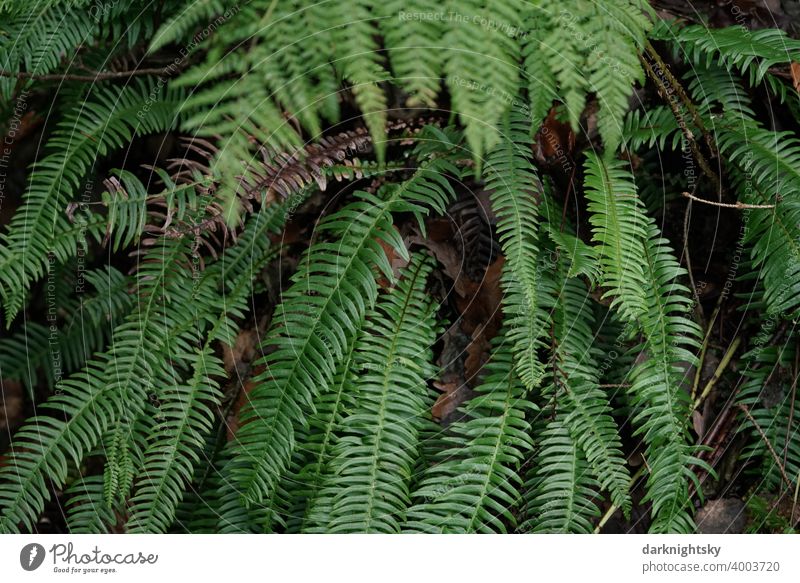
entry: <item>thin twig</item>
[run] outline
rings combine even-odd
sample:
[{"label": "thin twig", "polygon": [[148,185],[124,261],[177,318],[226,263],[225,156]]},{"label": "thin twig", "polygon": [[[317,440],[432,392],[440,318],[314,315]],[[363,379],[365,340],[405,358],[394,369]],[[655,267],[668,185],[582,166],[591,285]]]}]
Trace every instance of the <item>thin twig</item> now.
[{"label": "thin twig", "polygon": [[706,200],[695,196],[687,192],[683,192],[682,195],[691,200],[710,205],[724,208],[743,209],[771,209],[776,208],[774,204],[759,205],[742,203],[738,201],[735,203],[724,203]]},{"label": "thin twig", "polygon": [[702,393],[695,399],[690,416],[692,412],[696,411],[705,399],[710,393],[714,386],[730,363],[736,350],[741,342],[741,337],[737,336],[731,344],[723,357],[714,373],[707,383]]},{"label": "thin twig", "polygon": [[754,419],[746,405],[741,404],[737,406],[741,409],[748,419],[754,426],[764,442],[778,467],[782,477],[791,491],[794,485],[788,477],[784,467],[768,438],[756,420]]},{"label": "thin twig", "polygon": [[722,183],[719,177],[713,170],[698,146],[691,131],[688,127],[679,107],[675,100],[670,99],[670,92],[664,82],[655,71],[650,63],[644,56],[640,56],[640,60],[643,64],[648,75],[656,84],[659,88],[659,92],[668,105],[676,120],[683,135],[688,143],[694,157],[700,166],[704,174],[709,177],[713,183],[721,201],[722,193]]},{"label": "thin twig", "polygon": [[718,154],[712,136],[707,130],[697,109],[687,94],[681,83],[677,80],[659,54],[648,40],[646,41],[645,50],[656,63],[673,89],[678,95],[686,107],[692,117],[693,121],[703,134],[707,145],[713,157],[717,158]]},{"label": "thin twig", "polygon": [[[686,207],[684,214],[683,245],[683,251],[682,255],[685,259],[688,277],[690,282],[694,303],[695,312],[699,317],[701,326],[705,326],[705,316],[700,299],[700,295],[694,278],[688,239],[689,233],[689,219],[692,207],[691,201]],[[702,355],[700,360],[702,361]]]},{"label": "thin twig", "polygon": [[92,82],[104,80],[126,78],[143,75],[154,75],[171,76],[178,72],[180,68],[172,66],[161,68],[144,68],[126,71],[95,72],[90,75],[78,75],[66,73],[60,74],[36,74],[25,72],[13,72],[0,70],[0,77],[7,77],[21,79],[30,79],[38,81],[79,81]]},{"label": "thin twig", "polygon": [[721,301],[724,296],[720,295],[707,327],[703,342],[701,348],[698,365],[695,373],[695,377],[690,394],[692,401],[696,398],[698,388],[708,346],[713,327],[721,308]]},{"label": "thin twig", "polygon": [[789,418],[787,424],[787,428],[785,445],[783,449],[783,454],[784,466],[787,462],[789,444],[791,436],[791,428],[793,424],[795,409],[796,392],[798,381],[798,374],[800,374],[800,344],[795,346],[794,372],[793,381],[791,387],[791,398]]}]

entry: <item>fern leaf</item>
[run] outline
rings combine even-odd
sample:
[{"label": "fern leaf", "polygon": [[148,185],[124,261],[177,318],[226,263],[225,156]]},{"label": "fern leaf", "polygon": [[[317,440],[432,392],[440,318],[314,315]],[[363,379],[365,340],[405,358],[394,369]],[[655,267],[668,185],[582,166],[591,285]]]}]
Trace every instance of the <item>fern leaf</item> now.
[{"label": "fern leaf", "polygon": [[391,280],[392,270],[378,241],[382,240],[402,254],[407,252],[391,222],[391,211],[425,212],[423,205],[443,210],[453,192],[443,173],[458,172],[445,157],[421,168],[407,182],[382,191],[382,199],[366,193],[359,193],[360,199],[323,221],[319,230],[341,237],[338,243],[317,243],[303,256],[300,267],[274,316],[275,323],[263,347],[268,354],[262,361],[268,370],[256,379],[257,385],[250,394],[250,403],[241,414],[242,424],[235,447],[234,474],[245,501],[252,505],[268,497],[280,474],[284,472],[295,447],[295,428],[304,425],[306,411],[312,412],[317,393],[329,390],[337,367],[361,326],[365,314],[377,298],[377,285],[373,269],[377,267]]},{"label": "fern leaf", "polygon": [[520,532],[548,533],[591,533],[592,522],[600,513],[595,500],[597,496],[597,482],[589,476],[588,465],[581,450],[571,435],[563,421],[557,419],[550,422],[541,434],[541,443],[537,458],[537,464],[525,484],[526,498],[524,514],[527,518],[519,527]]},{"label": "fern leaf", "polygon": [[491,190],[491,202],[498,219],[498,234],[506,260],[503,277],[504,305],[508,328],[507,339],[513,347],[517,373],[528,389],[535,388],[541,380],[543,365],[536,353],[543,345],[546,317],[539,303],[538,228],[538,205],[543,195],[541,185],[535,173],[531,158],[532,147],[529,136],[529,124],[525,117],[515,112],[510,112],[503,118],[501,142],[487,157],[487,188]]},{"label": "fern leaf", "polygon": [[313,517],[329,532],[398,532],[402,513],[409,503],[408,487],[418,447],[421,419],[433,404],[428,396],[427,381],[434,373],[431,347],[436,339],[435,314],[437,308],[425,293],[426,280],[432,268],[431,261],[415,255],[403,272],[396,286],[379,300],[355,355],[355,370],[359,372],[352,390],[356,400],[352,413],[343,420],[334,456],[329,465],[330,481],[322,494],[328,501],[328,517],[319,512]]},{"label": "fern leaf", "polygon": [[486,378],[476,390],[476,395],[467,404],[464,411],[468,420],[451,425],[452,435],[447,438],[452,447],[441,453],[439,460],[426,471],[420,486],[414,494],[417,503],[408,510],[405,530],[420,532],[462,533],[479,532],[506,532],[508,524],[513,528],[515,523],[513,511],[521,499],[520,490],[522,484],[518,476],[519,468],[533,447],[526,415],[537,407],[526,398],[526,390],[514,371],[512,352],[499,335],[497,338],[490,362],[486,365]]}]

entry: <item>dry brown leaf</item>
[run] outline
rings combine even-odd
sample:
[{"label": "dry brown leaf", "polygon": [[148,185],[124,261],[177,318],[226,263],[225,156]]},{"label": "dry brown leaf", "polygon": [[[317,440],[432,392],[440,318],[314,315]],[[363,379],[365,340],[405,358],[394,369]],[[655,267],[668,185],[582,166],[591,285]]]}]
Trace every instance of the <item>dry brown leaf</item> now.
[{"label": "dry brown leaf", "polygon": [[240,426],[239,414],[241,409],[249,400],[249,394],[256,384],[253,379],[265,370],[263,366],[253,368],[252,373],[245,383],[243,384],[236,400],[231,407],[225,420],[227,432],[227,440],[231,441],[234,437]]},{"label": "dry brown leaf", "polygon": [[0,382],[0,390],[2,393],[2,399],[0,399],[0,429],[4,432],[12,430],[19,426],[23,420],[23,384],[15,380],[4,380]]},{"label": "dry brown leaf", "polygon": [[796,62],[792,62],[790,65],[790,70],[794,89],[800,94],[800,63]]},{"label": "dry brown leaf", "polygon": [[436,389],[443,393],[438,397],[431,410],[434,420],[440,421],[455,412],[463,400],[459,398],[465,391],[459,389],[463,386],[456,382],[441,382],[435,381],[433,384]]},{"label": "dry brown leaf", "polygon": [[258,331],[255,329],[242,329],[237,336],[233,346],[222,343],[223,351],[223,360],[225,371],[230,375],[235,372],[239,375],[246,374],[250,364],[258,352]]}]

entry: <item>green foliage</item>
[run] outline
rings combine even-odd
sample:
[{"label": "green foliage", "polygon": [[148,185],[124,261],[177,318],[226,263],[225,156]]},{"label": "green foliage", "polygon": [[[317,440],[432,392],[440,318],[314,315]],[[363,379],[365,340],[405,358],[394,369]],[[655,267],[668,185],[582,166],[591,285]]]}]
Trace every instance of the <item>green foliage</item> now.
[{"label": "green foliage", "polygon": [[537,406],[526,398],[526,390],[515,373],[512,355],[501,334],[495,344],[490,363],[486,367],[486,376],[465,408],[467,419],[452,426],[446,439],[448,448],[443,450],[423,477],[420,486],[414,494],[417,503],[408,510],[404,531],[446,533],[506,532],[508,523],[513,528],[516,521],[512,512],[519,503],[521,483],[518,471],[533,446],[527,414],[537,411]]},{"label": "green foliage", "polygon": [[55,262],[62,263],[78,254],[78,245],[85,245],[85,240],[98,236],[98,222],[72,224],[62,210],[74,199],[81,186],[91,191],[91,182],[84,184],[87,173],[92,170],[98,158],[130,143],[134,136],[168,130],[176,124],[175,109],[178,95],[172,91],[163,91],[151,97],[156,88],[155,83],[137,82],[122,88],[98,88],[66,112],[46,147],[47,155],[33,165],[29,184],[21,210],[15,214],[7,232],[2,234],[2,246],[0,250],[0,296],[3,300],[7,326],[23,306],[27,291],[32,281],[43,276],[48,265]]},{"label": "green foliage", "polygon": [[342,420],[339,430],[340,435],[327,468],[327,483],[320,495],[321,509],[312,511],[314,523],[324,532],[399,532],[400,518],[409,501],[408,487],[419,444],[419,428],[431,405],[426,381],[434,374],[431,347],[436,338],[435,315],[437,307],[425,293],[425,285],[432,263],[416,255],[402,274],[396,286],[378,301],[368,327],[358,342],[352,365],[352,384],[348,389],[355,398],[351,413]]},{"label": "green foliage", "polygon": [[691,467],[696,461],[693,449],[687,442],[686,419],[689,413],[688,397],[683,386],[685,370],[696,362],[695,352],[699,347],[700,328],[685,315],[692,309],[688,290],[679,280],[686,275],[651,218],[646,215],[633,183],[633,178],[621,162],[606,163],[591,153],[586,162],[589,208],[602,269],[601,282],[610,289],[606,294],[613,297],[612,304],[623,318],[635,325],[642,338],[639,350],[647,356],[630,372],[632,403],[638,410],[633,419],[648,446],[647,455],[650,468],[647,498],[653,501],[654,531],[691,531],[693,526],[686,507],[688,496],[688,481],[694,478]]},{"label": "green foliage", "polygon": [[491,203],[498,216],[498,234],[506,259],[503,276],[504,308],[508,323],[507,337],[513,348],[517,373],[527,388],[533,390],[539,383],[544,370],[536,352],[544,345],[545,322],[546,318],[539,303],[540,268],[538,264],[538,207],[544,196],[541,184],[531,165],[531,145],[525,118],[514,111],[506,115],[502,128],[503,132],[500,143],[487,158],[487,187],[492,190]]},{"label": "green foliage", "polygon": [[360,199],[322,221],[317,230],[339,238],[336,243],[321,242],[314,246],[301,259],[298,273],[292,277],[293,285],[285,293],[273,319],[274,325],[262,349],[271,349],[263,362],[269,372],[256,378],[257,386],[250,395],[248,406],[242,414],[243,427],[237,436],[233,471],[247,504],[257,503],[269,496],[280,473],[285,470],[294,448],[296,428],[303,425],[317,395],[328,390],[333,382],[337,366],[360,329],[366,312],[373,307],[377,296],[376,267],[390,280],[394,276],[379,239],[402,256],[408,254],[391,221],[392,212],[407,211],[418,213],[427,212],[423,204],[442,212],[453,190],[441,174],[444,170],[459,173],[445,158],[422,167],[406,182],[386,188],[379,197],[365,192],[357,194]]}]

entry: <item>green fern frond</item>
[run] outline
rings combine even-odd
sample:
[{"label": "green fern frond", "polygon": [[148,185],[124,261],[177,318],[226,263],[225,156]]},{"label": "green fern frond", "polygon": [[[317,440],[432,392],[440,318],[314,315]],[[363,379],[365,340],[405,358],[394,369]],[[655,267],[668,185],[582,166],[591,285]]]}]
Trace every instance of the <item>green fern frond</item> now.
[{"label": "green fern frond", "polygon": [[646,34],[651,25],[645,14],[648,4],[640,0],[602,0],[594,4],[595,13],[588,16],[583,28],[592,46],[586,61],[588,69],[588,86],[597,96],[600,105],[597,121],[606,152],[615,152],[622,140],[624,118],[629,108],[629,100],[635,83],[644,83],[644,74],[636,52],[643,48]]},{"label": "green fern frond", "polygon": [[185,3],[164,22],[152,36],[148,49],[150,53],[154,53],[166,45],[178,42],[191,35],[187,34],[202,26],[210,26],[210,23],[215,23],[217,27],[229,19],[230,13],[238,11],[238,7],[231,8],[230,3],[220,0],[197,0]]},{"label": "green fern frond", "polygon": [[407,105],[412,108],[421,106],[434,107],[440,90],[443,66],[442,38],[445,30],[442,13],[438,12],[441,4],[432,0],[389,0],[379,5],[379,26],[387,48],[394,78],[409,95]]},{"label": "green fern frond", "polygon": [[436,306],[425,292],[426,280],[432,269],[432,262],[417,254],[403,271],[397,285],[379,300],[354,355],[354,384],[348,387],[355,400],[352,412],[343,421],[328,469],[330,482],[321,494],[328,512],[312,511],[312,520],[327,532],[399,532],[402,513],[409,504],[409,483],[419,443],[419,431],[423,416],[427,415],[432,404],[426,383],[435,371],[431,347],[436,339]]},{"label": "green fern frond", "polygon": [[625,171],[623,162],[602,160],[595,153],[587,153],[585,184],[593,236],[602,269],[601,286],[608,288],[602,297],[612,297],[612,304],[625,319],[634,321],[645,312],[645,275],[642,263],[642,242],[647,236],[647,222],[631,176]]},{"label": "green fern frond", "polygon": [[174,126],[177,94],[167,90],[153,98],[155,83],[137,82],[122,88],[97,88],[88,99],[74,106],[61,122],[47,144],[48,155],[34,164],[30,183],[24,197],[24,203],[15,214],[7,232],[2,234],[0,250],[0,293],[4,301],[7,324],[11,321],[22,306],[25,294],[32,281],[42,277],[52,254],[60,264],[77,254],[78,236],[59,238],[61,234],[82,234],[87,238],[98,235],[97,230],[70,224],[64,212],[85,178],[93,169],[96,159],[127,144],[137,135],[167,130]]},{"label": "green fern frond", "polygon": [[179,276],[172,264],[183,252],[183,241],[173,241],[171,245],[154,249],[164,262],[161,270],[149,269],[147,283],[155,287],[144,288],[143,303],[114,332],[110,349],[91,360],[82,371],[63,381],[58,388],[60,392],[50,399],[44,407],[53,411],[52,416],[40,415],[16,433],[12,459],[0,472],[0,532],[15,532],[21,522],[27,529],[42,510],[49,495],[49,481],[60,484],[65,482],[70,461],[76,464],[97,444],[100,439],[125,413],[130,420],[136,417],[134,407],[143,403],[152,383],[157,383],[167,363],[144,347],[156,350],[164,344],[164,336],[170,332],[157,324],[161,318],[171,323],[174,316],[168,313],[170,306],[158,303],[164,296],[158,292],[160,286],[170,288],[169,282]]},{"label": "green fern frond", "polygon": [[102,475],[88,475],[75,481],[65,492],[68,499],[65,506],[67,524],[71,532],[78,534],[94,534],[108,532],[110,526],[116,523],[115,511],[119,511],[119,507],[110,507],[106,505],[104,498],[104,479]]},{"label": "green fern frond", "polygon": [[689,445],[687,425],[690,410],[688,394],[686,390],[686,370],[695,365],[701,332],[699,326],[686,316],[691,306],[690,291],[678,281],[686,274],[674,257],[667,241],[661,238],[657,227],[651,223],[644,248],[645,268],[647,283],[646,312],[642,317],[640,326],[645,339],[641,347],[647,357],[630,372],[631,394],[635,405],[642,409],[633,418],[647,445],[646,457],[649,469],[648,490],[644,500],[652,501],[653,522],[650,530],[654,532],[693,532],[694,524],[690,515],[693,508],[689,499],[688,482],[697,480],[691,466],[697,465],[709,470],[708,466],[696,458],[696,447]]},{"label": "green fern frond", "polygon": [[639,109],[632,111],[626,118],[623,130],[626,150],[635,151],[643,147],[652,148],[657,145],[660,150],[666,150],[667,146],[676,151],[680,148],[683,135],[677,122],[670,108],[666,106],[655,106],[645,110]]},{"label": "green fern frond", "polygon": [[[82,11],[55,7],[44,6],[34,13],[21,11],[4,22],[0,34],[0,69],[12,73],[23,71],[36,74],[46,74],[57,68],[66,54],[70,54],[84,43],[90,43],[99,30],[96,22],[87,18]],[[17,88],[18,79],[3,76],[0,80],[0,95],[3,101],[10,102]],[[22,88],[29,86],[29,81]]]},{"label": "green fern frond", "polygon": [[719,104],[724,112],[729,112],[737,116],[751,117],[756,116],[750,106],[750,98],[738,78],[732,75],[726,68],[715,65],[708,67],[697,65],[685,74],[689,81],[688,89],[693,102],[697,104],[700,115],[707,116],[712,114],[715,103]]},{"label": "green fern frond", "polygon": [[[85,281],[92,285],[94,291],[81,296],[78,302],[53,302],[53,316],[55,316],[55,305],[60,305],[64,320],[56,329],[33,322],[27,323],[22,330],[10,338],[0,339],[0,376],[5,379],[22,380],[31,391],[42,374],[46,380],[48,388],[53,389],[62,376],[80,368],[93,353],[102,349],[110,337],[110,330],[131,310],[133,299],[129,292],[129,279],[112,267],[85,272],[80,280],[71,281],[72,286],[84,293]],[[51,307],[47,308],[49,316]]]},{"label": "green fern frond", "polygon": [[800,306],[800,141],[790,132],[772,132],[744,119],[727,119],[717,138],[719,148],[731,166],[733,182],[740,201],[747,204],[774,205],[773,208],[747,209],[745,216],[746,225],[745,242],[752,246],[751,255],[759,277],[763,281],[768,312],[792,318]]},{"label": "green fern frond", "polygon": [[167,390],[159,408],[160,417],[150,436],[150,444],[144,454],[144,462],[130,504],[128,526],[128,532],[164,532],[173,521],[175,509],[182,496],[182,492],[192,473],[192,464],[199,460],[197,450],[203,443],[203,434],[211,431],[213,420],[212,405],[219,403],[221,396],[217,381],[211,379],[224,377],[225,373],[218,358],[207,347],[202,351],[185,357],[191,364],[193,371],[191,378],[185,384],[179,383]]},{"label": "green fern frond", "polygon": [[541,442],[537,457],[537,462],[525,483],[526,501],[523,513],[527,518],[517,530],[527,533],[591,533],[593,528],[592,521],[601,514],[596,504],[598,484],[590,475],[587,462],[582,452],[562,420],[554,419],[541,433]]},{"label": "green fern frond", "polygon": [[[792,340],[783,346],[759,346],[757,336],[753,348],[741,358],[748,364],[743,373],[744,379],[738,398],[738,404],[746,406],[752,420],[741,414],[739,432],[748,435],[748,443],[739,456],[744,463],[754,462],[752,470],[758,479],[756,490],[779,491],[787,486],[781,472],[781,468],[790,480],[796,481],[800,473],[800,449],[796,439],[800,430],[800,422],[792,412],[794,388],[792,366],[796,348],[796,341]],[[783,467],[779,467],[772,452],[776,454]],[[765,438],[770,443],[765,445]]]},{"label": "green fern frond", "polygon": [[556,76],[555,71],[544,57],[545,52],[550,50],[549,46],[544,43],[548,42],[550,20],[538,12],[534,7],[524,13],[527,25],[527,31],[523,41],[522,55],[523,59],[523,79],[527,82],[527,86],[530,114],[531,136],[535,134],[548,114],[553,104],[559,97],[556,86]]},{"label": "green fern frond", "polygon": [[387,108],[387,97],[380,84],[389,78],[379,46],[375,39],[378,32],[375,21],[376,16],[371,9],[371,2],[364,0],[349,0],[334,9],[334,28],[331,33],[334,46],[335,66],[345,80],[350,83],[356,102],[373,137],[376,156],[381,163],[385,162]]},{"label": "green fern frond", "polygon": [[679,43],[693,64],[703,64],[707,67],[715,62],[728,70],[735,68],[748,77],[750,85],[755,86],[767,76],[770,68],[776,65],[800,60],[800,41],[790,38],[783,30],[772,28],[752,31],[740,26],[734,26],[726,28],[711,29],[701,25],[685,27],[677,31],[674,40]]},{"label": "green fern frond", "polygon": [[468,419],[450,426],[450,434],[446,439],[449,446],[425,473],[414,497],[417,503],[408,510],[404,530],[418,532],[460,533],[483,532],[504,532],[515,526],[514,510],[520,502],[521,481],[518,475],[519,468],[533,448],[527,414],[537,410],[537,406],[526,397],[527,390],[514,373],[513,353],[501,334],[496,339],[490,362],[485,365],[486,376],[463,410]]},{"label": "green fern frond", "polygon": [[640,349],[646,356],[631,372],[631,396],[635,405],[642,409],[633,418],[646,443],[649,468],[648,491],[645,499],[653,502],[653,531],[692,531],[693,523],[689,514],[688,481],[695,478],[690,466],[698,462],[694,455],[694,448],[687,443],[688,396],[683,386],[685,370],[680,363],[692,366],[696,359],[693,351],[699,349],[700,330],[696,323],[686,317],[691,303],[689,291],[679,281],[685,274],[651,218],[647,217],[636,192],[632,177],[619,162],[605,162],[590,154],[587,163],[586,184],[596,239],[602,244],[599,250],[603,272],[603,281],[611,284],[612,304],[625,319],[636,324],[644,339]]},{"label": "green fern frond", "polygon": [[556,393],[563,415],[562,422],[568,429],[574,441],[582,451],[582,456],[588,463],[587,469],[602,489],[610,493],[612,502],[627,513],[632,508],[628,491],[630,481],[619,435],[619,429],[611,414],[612,409],[607,395],[599,387],[598,365],[595,356],[593,325],[594,321],[588,291],[583,283],[576,279],[566,279],[561,283],[554,311],[554,337],[557,343],[553,376]]},{"label": "green fern frond", "polygon": [[309,418],[308,435],[299,448],[306,460],[301,470],[292,478],[297,499],[294,504],[298,509],[299,520],[298,531],[308,530],[312,528],[315,521],[314,515],[330,516],[330,500],[322,501],[321,497],[325,487],[329,485],[332,473],[330,468],[334,455],[336,445],[339,441],[342,424],[347,415],[355,410],[356,402],[357,379],[355,363],[356,349],[363,340],[353,343],[336,371],[334,383],[330,391],[321,394],[316,402],[315,411]]},{"label": "green fern frond", "polygon": [[505,259],[502,287],[504,292],[503,305],[507,320],[507,340],[513,348],[517,373],[527,388],[532,390],[539,384],[543,371],[543,364],[536,353],[544,346],[543,338],[546,331],[546,317],[538,298],[539,293],[538,207],[544,195],[532,162],[532,145],[529,136],[529,120],[516,112],[509,112],[504,117],[501,127],[500,144],[487,156],[486,171],[486,186],[490,191],[492,207],[498,218],[498,236],[503,248]]},{"label": "green fern frond", "polygon": [[[444,38],[444,44],[447,48],[447,58],[444,67],[454,109],[458,114],[465,128],[465,134],[479,174],[484,157],[499,140],[498,124],[518,92],[519,80],[519,63],[521,52],[518,39],[504,31],[502,24],[512,27],[519,17],[523,3],[517,0],[503,0],[488,2],[481,0],[450,0],[445,6],[451,20]],[[480,24],[484,22],[494,23],[494,27]]]},{"label": "green fern frond", "polygon": [[262,348],[268,354],[261,362],[268,369],[256,379],[257,385],[250,394],[250,401],[241,414],[242,424],[235,446],[234,474],[247,504],[257,503],[268,497],[280,474],[285,471],[295,447],[295,428],[304,425],[304,411],[312,411],[317,394],[329,391],[338,365],[361,327],[366,311],[372,307],[377,296],[376,267],[389,279],[393,279],[392,270],[379,239],[407,258],[405,246],[391,222],[391,212],[410,211],[421,215],[430,207],[442,212],[453,193],[444,173],[460,173],[445,157],[422,167],[406,182],[383,189],[379,197],[366,193],[358,193],[359,199],[323,221],[318,232],[339,237],[338,243],[321,242],[310,248],[301,259],[299,270],[292,278],[293,285],[286,291],[273,319],[275,323]]}]

